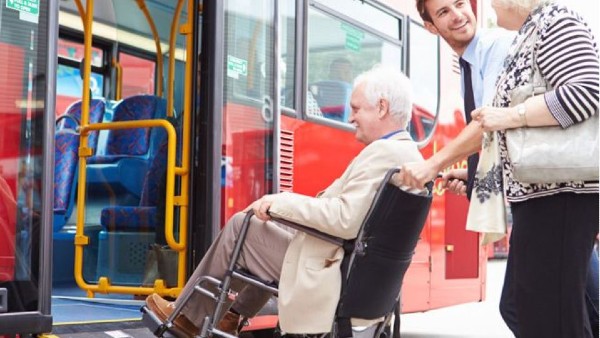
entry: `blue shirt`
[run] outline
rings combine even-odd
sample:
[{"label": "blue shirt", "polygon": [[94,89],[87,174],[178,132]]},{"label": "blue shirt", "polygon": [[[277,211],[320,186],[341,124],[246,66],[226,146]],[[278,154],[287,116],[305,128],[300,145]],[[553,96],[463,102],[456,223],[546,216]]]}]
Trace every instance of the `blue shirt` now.
[{"label": "blue shirt", "polygon": [[[501,29],[484,30],[478,29],[475,35],[463,53],[462,58],[470,64],[474,96],[475,106],[480,107],[484,105],[490,105],[495,95],[496,83],[498,77],[503,69],[503,64],[516,33]],[[464,98],[464,80],[462,83],[461,93]]]}]

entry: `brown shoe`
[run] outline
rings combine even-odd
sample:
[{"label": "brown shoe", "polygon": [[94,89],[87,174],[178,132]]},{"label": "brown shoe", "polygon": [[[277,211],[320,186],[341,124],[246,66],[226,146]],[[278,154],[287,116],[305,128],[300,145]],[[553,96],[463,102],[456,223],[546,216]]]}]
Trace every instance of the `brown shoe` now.
[{"label": "brown shoe", "polygon": [[240,315],[236,314],[232,312],[228,311],[217,325],[217,329],[227,333],[234,336],[239,336],[238,330],[240,318]]},{"label": "brown shoe", "polygon": [[[161,321],[165,322],[172,313],[174,309],[174,304],[164,299],[155,292],[146,298],[146,305]],[[199,334],[199,329],[188,319],[183,315],[183,314],[179,314],[173,322],[175,330],[179,334],[183,335],[185,337],[194,337]]]}]

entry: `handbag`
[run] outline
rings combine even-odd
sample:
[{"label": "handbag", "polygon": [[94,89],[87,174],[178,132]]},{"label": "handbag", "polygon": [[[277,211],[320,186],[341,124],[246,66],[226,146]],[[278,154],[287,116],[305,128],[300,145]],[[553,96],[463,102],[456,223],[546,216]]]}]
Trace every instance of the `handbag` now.
[{"label": "handbag", "polygon": [[[599,144],[598,133],[599,125],[598,110],[594,115],[586,120],[564,129],[559,126],[537,127],[526,127],[506,130],[506,145],[514,179],[524,183],[553,183],[577,181],[599,181]],[[535,50],[532,54],[532,73],[530,83],[516,88],[511,93],[511,107],[524,102],[527,98],[547,92],[552,88],[542,76],[536,62],[536,55]],[[534,46],[537,35],[535,33],[530,45]]]}]

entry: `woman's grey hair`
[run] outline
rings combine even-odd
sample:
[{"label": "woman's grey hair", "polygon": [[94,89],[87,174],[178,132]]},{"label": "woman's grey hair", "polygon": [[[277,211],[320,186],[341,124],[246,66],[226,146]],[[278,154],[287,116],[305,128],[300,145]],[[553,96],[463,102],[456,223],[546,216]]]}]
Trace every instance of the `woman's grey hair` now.
[{"label": "woman's grey hair", "polygon": [[405,75],[395,68],[389,66],[375,65],[373,68],[359,75],[354,81],[354,88],[364,83],[364,94],[369,104],[375,106],[380,99],[385,99],[388,103],[391,116],[397,119],[402,128],[406,128],[412,116],[413,95],[411,82]]},{"label": "woman's grey hair", "polygon": [[514,8],[523,13],[527,14],[542,3],[546,3],[552,0],[496,0],[500,5],[506,8]]}]

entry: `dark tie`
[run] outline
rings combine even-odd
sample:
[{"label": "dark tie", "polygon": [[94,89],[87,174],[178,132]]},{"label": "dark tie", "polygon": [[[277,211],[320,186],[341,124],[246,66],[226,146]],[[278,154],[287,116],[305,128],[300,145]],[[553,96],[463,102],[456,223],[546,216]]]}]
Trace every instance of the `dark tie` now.
[{"label": "dark tie", "polygon": [[[472,81],[470,64],[461,57],[459,61],[462,71],[464,83],[464,107],[466,120],[467,124],[471,122],[471,112],[476,108],[475,105]],[[479,159],[479,154],[476,153],[468,157],[468,165],[467,198],[470,200],[477,167]]]}]

